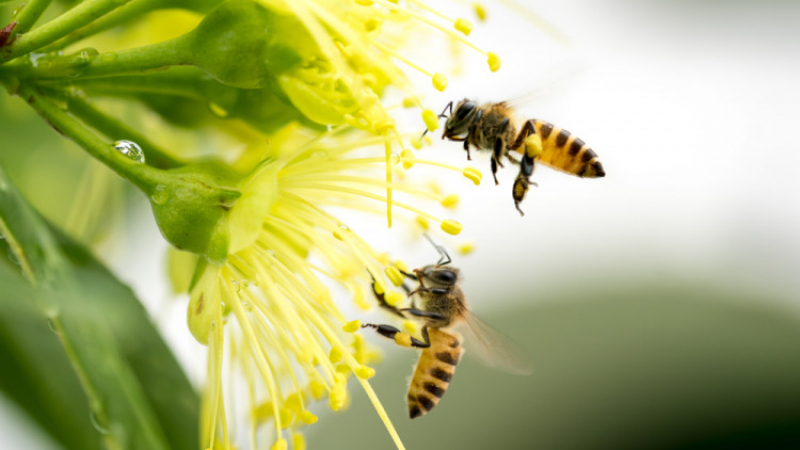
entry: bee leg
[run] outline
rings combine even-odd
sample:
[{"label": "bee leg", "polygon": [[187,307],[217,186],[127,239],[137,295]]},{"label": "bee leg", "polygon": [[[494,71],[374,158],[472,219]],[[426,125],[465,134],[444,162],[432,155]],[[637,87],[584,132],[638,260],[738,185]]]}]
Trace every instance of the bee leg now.
[{"label": "bee leg", "polygon": [[399,311],[410,314],[416,318],[423,319],[427,322],[432,326],[444,326],[447,322],[447,318],[443,315],[439,313],[412,308],[404,308]]},{"label": "bee leg", "polygon": [[[405,333],[393,326],[381,324],[362,324],[361,328],[374,328],[378,334],[393,340],[395,340],[398,333]],[[410,335],[410,345],[417,348],[426,348],[430,347],[430,339],[427,331],[427,327],[423,327],[422,332],[423,342]]]},{"label": "bee leg", "polygon": [[467,153],[468,160],[471,160],[470,149],[469,141],[470,140],[466,139],[464,141],[464,149]]},{"label": "bee leg", "polygon": [[500,185],[499,184],[496,174],[498,169],[497,168],[497,162],[493,155],[491,161],[491,168],[494,179],[496,185]]},{"label": "bee leg", "polygon": [[519,206],[520,202],[524,199],[529,189],[530,182],[528,176],[525,176],[522,170],[521,170],[516,179],[513,187],[512,192],[515,203],[516,208],[523,217],[524,213]]},{"label": "bee leg", "polygon": [[534,120],[531,119],[526,121],[522,129],[518,135],[515,140],[509,148],[513,150],[516,150],[523,145],[525,141],[530,134],[537,134],[534,125]]},{"label": "bee leg", "polygon": [[[386,309],[396,315],[405,318],[403,314],[399,309],[394,306],[388,304],[385,299],[385,294],[379,294],[375,287],[375,281],[373,276],[373,282],[371,286],[373,293],[378,301],[379,306]],[[407,289],[407,288],[404,283],[403,287]]]}]

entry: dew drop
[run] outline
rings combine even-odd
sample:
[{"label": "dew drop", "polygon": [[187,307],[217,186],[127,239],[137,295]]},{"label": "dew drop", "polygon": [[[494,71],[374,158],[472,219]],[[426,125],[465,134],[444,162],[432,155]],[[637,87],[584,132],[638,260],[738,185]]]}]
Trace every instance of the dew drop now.
[{"label": "dew drop", "polygon": [[114,148],[129,159],[135,162],[139,163],[143,163],[145,160],[144,154],[142,150],[139,145],[134,142],[126,140],[122,140],[114,142]]},{"label": "dew drop", "polygon": [[100,434],[104,435],[108,434],[108,428],[102,422],[95,411],[90,411],[90,421],[92,425]]},{"label": "dew drop", "polygon": [[167,203],[171,196],[169,191],[166,186],[160,185],[156,187],[154,192],[150,197],[152,202],[158,205],[163,205]]}]

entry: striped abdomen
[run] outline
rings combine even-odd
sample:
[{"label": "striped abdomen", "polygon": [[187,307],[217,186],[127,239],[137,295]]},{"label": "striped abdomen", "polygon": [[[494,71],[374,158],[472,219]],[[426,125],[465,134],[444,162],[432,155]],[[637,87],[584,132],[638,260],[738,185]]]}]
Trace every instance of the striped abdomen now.
[{"label": "striped abdomen", "polygon": [[422,351],[409,387],[408,396],[408,403],[410,418],[414,419],[427,413],[436,405],[444,394],[454,373],[457,364],[462,354],[459,338],[438,329],[430,328],[429,335],[431,346]]},{"label": "striped abdomen", "polygon": [[542,141],[542,152],[536,159],[544,164],[565,172],[582,177],[593,178],[604,177],[605,173],[596,153],[581,140],[567,131],[539,119],[534,119],[534,126]]}]

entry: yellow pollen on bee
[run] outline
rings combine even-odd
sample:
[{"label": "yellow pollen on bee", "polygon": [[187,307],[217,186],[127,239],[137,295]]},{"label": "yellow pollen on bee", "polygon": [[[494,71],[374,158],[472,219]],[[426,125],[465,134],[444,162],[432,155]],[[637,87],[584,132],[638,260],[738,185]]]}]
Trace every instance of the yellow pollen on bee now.
[{"label": "yellow pollen on bee", "polygon": [[492,52],[488,52],[487,57],[488,55],[487,62],[491,71],[494,72],[498,71],[500,69],[501,63],[499,56],[496,53]]},{"label": "yellow pollen on bee", "polygon": [[455,29],[461,32],[465,35],[469,35],[473,28],[473,26],[471,22],[467,20],[462,18],[457,18],[454,24]]},{"label": "yellow pollen on bee", "polygon": [[401,160],[403,164],[403,168],[407,170],[414,166],[414,161],[415,157],[412,151],[406,149],[401,152]]},{"label": "yellow pollen on bee", "polygon": [[372,378],[375,374],[375,370],[369,366],[361,365],[355,371],[356,376],[361,379],[367,379]]},{"label": "yellow pollen on bee", "polygon": [[410,334],[404,332],[400,332],[395,334],[395,338],[394,339],[397,344],[404,347],[410,347],[411,345],[411,338]]},{"label": "yellow pollen on bee", "polygon": [[429,219],[421,215],[416,217],[416,221],[424,230],[428,230],[430,225],[429,224]]},{"label": "yellow pollen on bee", "polygon": [[360,320],[354,320],[349,322],[342,327],[343,331],[347,332],[348,333],[353,333],[361,328],[361,324]]},{"label": "yellow pollen on bee", "polygon": [[441,205],[446,208],[454,208],[458,205],[459,201],[459,196],[456,194],[450,194],[442,199],[441,201]]},{"label": "yellow pollen on bee", "polygon": [[436,113],[429,109],[425,109],[422,114],[422,118],[425,124],[428,131],[432,132],[439,128],[439,119]]},{"label": "yellow pollen on bee", "polygon": [[448,85],[448,81],[446,77],[440,73],[435,73],[432,78],[432,82],[435,89],[439,91],[444,91]]},{"label": "yellow pollen on bee", "polygon": [[528,157],[534,158],[538,156],[542,153],[543,149],[541,137],[539,134],[534,134],[528,136],[525,141],[526,153]]},{"label": "yellow pollen on bee", "polygon": [[387,277],[392,283],[394,286],[398,286],[403,285],[404,277],[396,267],[390,266],[385,269],[385,273]]},{"label": "yellow pollen on bee", "polygon": [[477,169],[470,167],[468,167],[463,170],[463,176],[471,180],[476,185],[480,185],[482,177],[482,173]]},{"label": "yellow pollen on bee", "polygon": [[441,223],[440,228],[445,232],[452,235],[457,235],[463,230],[463,225],[456,221],[450,219],[446,219]]},{"label": "yellow pollen on bee", "polygon": [[384,299],[389,306],[395,306],[403,300],[404,296],[400,293],[396,291],[391,291],[386,293]]}]

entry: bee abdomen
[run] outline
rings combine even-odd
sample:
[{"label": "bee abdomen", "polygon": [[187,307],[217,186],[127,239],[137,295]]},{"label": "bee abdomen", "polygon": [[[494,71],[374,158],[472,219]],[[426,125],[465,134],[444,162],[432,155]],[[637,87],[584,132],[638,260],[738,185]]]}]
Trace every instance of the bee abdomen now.
[{"label": "bee abdomen", "polygon": [[536,119],[533,124],[542,141],[542,152],[536,159],[544,164],[565,172],[582,177],[591,178],[605,177],[605,173],[596,153],[583,141],[567,131],[545,121]]},{"label": "bee abdomen", "polygon": [[422,351],[410,384],[407,398],[410,418],[414,419],[426,414],[440,401],[447,389],[454,373],[457,364],[463,352],[458,338],[439,329],[429,329],[429,337],[432,345]]}]

